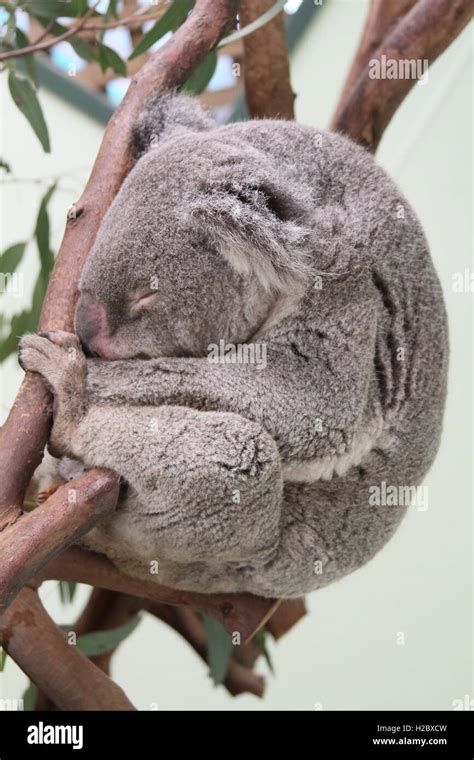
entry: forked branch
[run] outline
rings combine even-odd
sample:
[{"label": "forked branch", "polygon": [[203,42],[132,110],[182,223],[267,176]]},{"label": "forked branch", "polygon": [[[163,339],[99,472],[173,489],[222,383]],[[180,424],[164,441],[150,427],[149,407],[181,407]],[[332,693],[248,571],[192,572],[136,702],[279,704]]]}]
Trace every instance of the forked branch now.
[{"label": "forked branch", "polygon": [[[417,81],[412,75],[393,78],[371,78],[369,74],[368,59],[372,57],[381,61],[384,55],[386,60],[392,59],[397,62],[412,61],[432,64],[460,33],[472,17],[473,7],[471,0],[418,0],[411,10],[396,23],[373,54],[364,52],[356,68],[362,68],[356,81],[349,89],[344,100],[339,106],[333,129],[342,132],[372,150],[376,149],[387,126],[400,104]],[[400,6],[406,8],[405,2]]]}]

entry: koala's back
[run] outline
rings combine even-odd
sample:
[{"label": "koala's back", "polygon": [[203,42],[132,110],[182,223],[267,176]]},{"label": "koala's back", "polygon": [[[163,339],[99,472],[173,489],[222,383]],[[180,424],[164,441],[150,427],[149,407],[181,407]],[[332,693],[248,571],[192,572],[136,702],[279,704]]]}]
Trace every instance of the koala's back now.
[{"label": "koala's back", "polygon": [[[394,182],[367,151],[342,135],[321,131],[289,121],[262,120],[226,125],[195,135],[169,140],[164,149],[168,154],[175,141],[176,163],[187,160],[189,164],[206,162],[211,176],[228,165],[229,183],[239,163],[245,161],[249,185],[258,185],[261,167],[265,162],[273,173],[277,183],[290,185],[301,204],[303,221],[323,244],[314,247],[314,270],[325,269],[321,276],[364,271],[368,272],[379,299],[377,318],[377,347],[374,359],[374,376],[383,408],[385,430],[391,433],[398,432],[404,439],[404,458],[412,464],[411,477],[422,478],[431,463],[438,446],[446,392],[448,356],[448,336],[446,312],[441,288],[421,225],[414,211]],[[325,260],[323,266],[318,258],[326,245],[330,250],[334,238],[340,242],[334,249],[334,261]]]}]

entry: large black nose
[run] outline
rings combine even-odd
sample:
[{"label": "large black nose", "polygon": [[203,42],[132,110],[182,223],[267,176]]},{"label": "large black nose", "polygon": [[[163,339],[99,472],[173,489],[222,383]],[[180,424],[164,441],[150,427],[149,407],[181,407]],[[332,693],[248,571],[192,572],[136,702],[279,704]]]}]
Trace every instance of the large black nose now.
[{"label": "large black nose", "polygon": [[80,295],[76,306],[75,317],[75,330],[83,346],[86,355],[94,356],[95,354],[91,347],[92,342],[99,337],[106,336],[108,332],[107,317],[105,307],[91,295],[85,292]]}]

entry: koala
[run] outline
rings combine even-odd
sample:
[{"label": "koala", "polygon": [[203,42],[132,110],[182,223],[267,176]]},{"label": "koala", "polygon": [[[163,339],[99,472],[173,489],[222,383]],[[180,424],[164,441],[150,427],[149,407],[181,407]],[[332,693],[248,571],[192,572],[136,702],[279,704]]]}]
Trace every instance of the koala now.
[{"label": "koala", "polygon": [[387,485],[400,491],[421,483],[434,458],[439,444],[446,391],[448,355],[447,322],[441,289],[419,221],[406,199],[366,150],[343,136],[280,120],[262,120],[216,126],[192,97],[167,93],[148,106],[134,129],[135,163],[102,222],[80,280],[75,320],[76,335],[57,332],[22,337],[19,362],[25,369],[40,373],[55,395],[55,412],[49,448],[54,455],[76,461],[81,468],[108,467],[120,475],[124,484],[116,513],[102,520],[82,541],[128,573],[180,589],[202,592],[250,592],[264,597],[291,598],[332,583],[362,566],[386,544],[407,511],[408,503],[386,504],[372,495]]}]

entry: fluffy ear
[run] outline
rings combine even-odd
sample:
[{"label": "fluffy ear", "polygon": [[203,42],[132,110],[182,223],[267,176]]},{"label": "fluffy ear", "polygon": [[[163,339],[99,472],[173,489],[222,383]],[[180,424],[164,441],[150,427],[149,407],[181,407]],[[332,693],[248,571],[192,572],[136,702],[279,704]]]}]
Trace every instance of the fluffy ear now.
[{"label": "fluffy ear", "polygon": [[253,273],[267,289],[284,290],[306,279],[310,271],[312,231],[310,225],[312,202],[307,196],[307,190],[296,183],[281,180],[267,172],[255,172],[255,163],[242,172],[234,163],[229,167],[222,167],[217,178],[215,171],[200,195],[192,201],[191,208],[192,219],[207,239],[240,274]]},{"label": "fluffy ear", "polygon": [[197,131],[195,132],[211,129],[216,125],[205,113],[196,98],[184,94],[177,95],[172,92],[162,94],[142,112],[133,130],[132,138],[134,154],[137,159],[171,134],[177,134],[178,130]]}]

